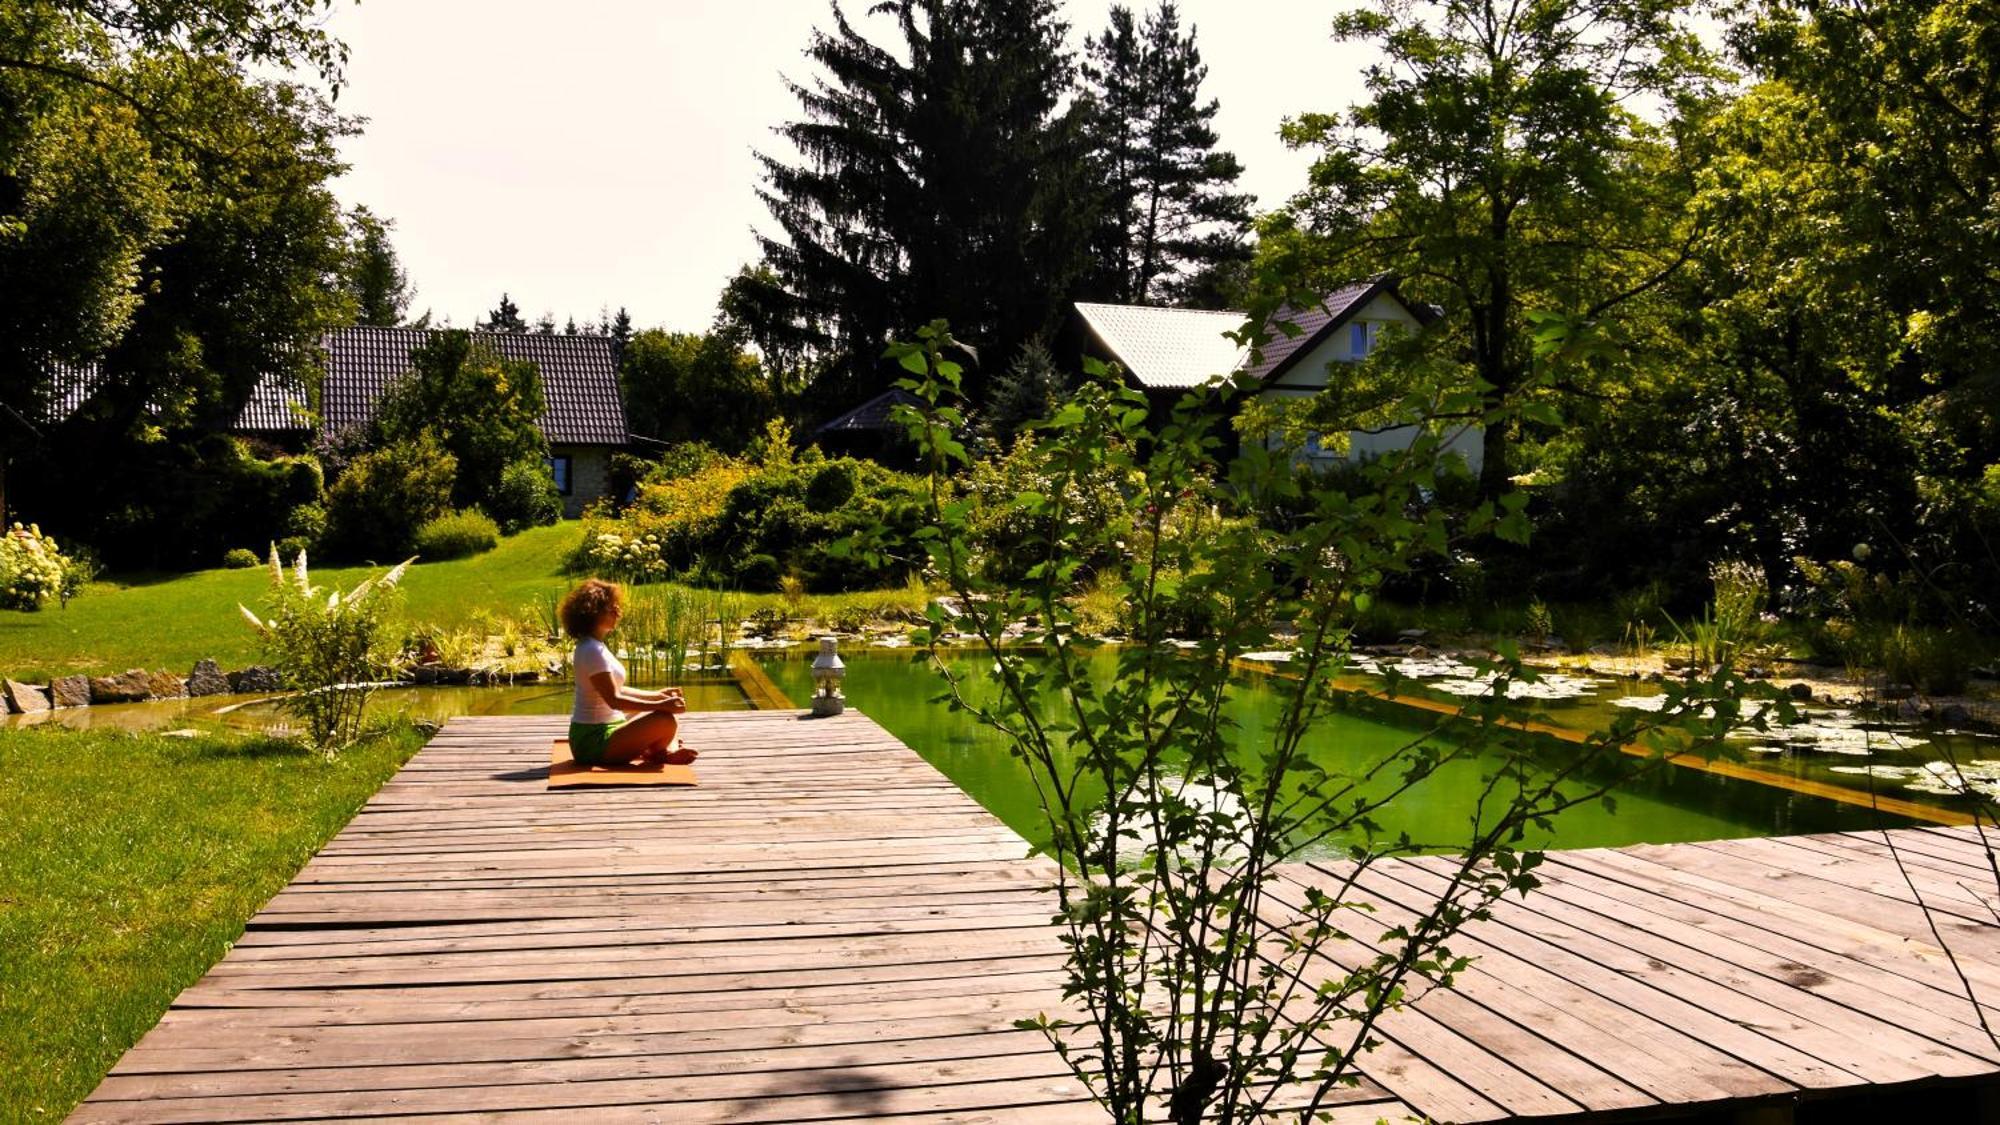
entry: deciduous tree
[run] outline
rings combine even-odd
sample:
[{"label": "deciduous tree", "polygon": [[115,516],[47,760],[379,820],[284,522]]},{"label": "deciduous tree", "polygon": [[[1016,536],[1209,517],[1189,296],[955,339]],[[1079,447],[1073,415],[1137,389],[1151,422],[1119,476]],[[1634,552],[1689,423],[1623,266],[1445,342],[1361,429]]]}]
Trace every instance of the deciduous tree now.
[{"label": "deciduous tree", "polygon": [[[1530,386],[1538,316],[1596,322],[1659,286],[1687,261],[1694,241],[1679,204],[1693,185],[1687,162],[1700,148],[1675,144],[1677,131],[1706,112],[1719,73],[1674,0],[1386,0],[1335,21],[1336,38],[1374,45],[1380,57],[1363,72],[1368,99],[1345,112],[1305,114],[1285,125],[1289,143],[1317,151],[1309,186],[1267,232],[1266,253],[1290,265],[1277,271],[1322,292],[1331,283],[1385,271],[1402,276],[1408,295],[1444,306],[1448,320],[1434,335],[1443,355],[1462,351],[1492,410]],[[1485,428],[1481,488],[1496,496],[1517,471],[1513,428],[1496,423]],[[1318,292],[1266,294],[1267,306],[1317,296]]]},{"label": "deciduous tree", "polygon": [[356,324],[391,328],[402,323],[412,299],[408,278],[390,239],[393,221],[380,218],[364,205],[348,214],[349,256],[343,275],[346,290],[355,307]]}]

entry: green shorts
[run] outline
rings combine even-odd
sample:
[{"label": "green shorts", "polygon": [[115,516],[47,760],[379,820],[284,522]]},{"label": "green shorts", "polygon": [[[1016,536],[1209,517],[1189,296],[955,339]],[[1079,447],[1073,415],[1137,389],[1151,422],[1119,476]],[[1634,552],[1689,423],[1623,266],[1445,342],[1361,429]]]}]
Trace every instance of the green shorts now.
[{"label": "green shorts", "polygon": [[625,723],[621,721],[613,723],[572,723],[569,728],[569,744],[572,757],[579,765],[594,766],[603,764],[611,736]]}]

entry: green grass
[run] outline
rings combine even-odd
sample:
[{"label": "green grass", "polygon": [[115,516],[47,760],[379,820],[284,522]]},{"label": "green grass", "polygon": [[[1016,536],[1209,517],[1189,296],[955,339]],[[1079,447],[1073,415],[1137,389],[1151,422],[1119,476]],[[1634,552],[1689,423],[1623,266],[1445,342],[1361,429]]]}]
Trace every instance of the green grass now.
[{"label": "green grass", "polygon": [[[35,680],[75,672],[101,674],[138,666],[185,673],[198,658],[213,658],[232,668],[256,661],[260,642],[235,608],[239,603],[258,608],[270,583],[268,569],[205,570],[184,575],[95,583],[65,609],[49,607],[35,613],[0,612],[0,670],[18,680]],[[405,618],[447,628],[463,627],[486,613],[525,614],[535,599],[563,585],[562,562],[580,534],[580,524],[568,523],[532,529],[504,540],[497,549],[472,558],[416,565],[402,584]],[[349,588],[382,567],[313,568],[315,584]]]},{"label": "green grass", "polygon": [[86,1096],[120,1055],[158,1020],[173,998],[226,952],[246,922],[422,743],[415,728],[397,724],[331,762],[287,742],[229,734],[184,738],[69,730],[50,725],[0,732],[0,936],[0,1105],[7,1120],[58,1121]]},{"label": "green grass", "polygon": [[[0,673],[21,681],[45,682],[51,676],[76,673],[103,674],[140,666],[185,674],[197,659],[212,658],[233,669],[257,661],[260,642],[236,610],[239,603],[258,609],[269,585],[268,570],[263,567],[110,580],[93,584],[65,609],[50,607],[35,613],[0,612]],[[493,550],[474,557],[414,566],[403,583],[402,621],[445,630],[463,629],[501,617],[537,621],[542,609],[576,580],[563,572],[564,561],[583,533],[581,523],[566,522],[507,537]],[[738,604],[746,615],[764,607],[786,607],[789,616],[808,616],[827,622],[921,613],[925,597],[922,589],[901,589],[806,597],[800,606],[787,606],[778,594],[741,594]],[[313,568],[315,584],[349,588],[382,567]]]}]

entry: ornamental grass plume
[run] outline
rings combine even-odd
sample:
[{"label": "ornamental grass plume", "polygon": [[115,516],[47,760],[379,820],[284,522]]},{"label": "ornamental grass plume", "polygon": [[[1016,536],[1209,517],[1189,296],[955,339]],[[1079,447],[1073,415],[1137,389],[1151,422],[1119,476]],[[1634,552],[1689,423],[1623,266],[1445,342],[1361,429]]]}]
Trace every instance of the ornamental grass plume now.
[{"label": "ornamental grass plume", "polygon": [[344,596],[337,588],[325,592],[311,584],[306,553],[300,551],[288,576],[274,545],[268,560],[273,585],[263,618],[239,603],[243,616],[263,637],[266,654],[288,692],[280,705],[304,724],[309,742],[329,757],[359,738],[366,705],[375,688],[396,669],[386,644],[387,617],[393,591],[416,558],[405,560],[383,574],[364,580]]}]

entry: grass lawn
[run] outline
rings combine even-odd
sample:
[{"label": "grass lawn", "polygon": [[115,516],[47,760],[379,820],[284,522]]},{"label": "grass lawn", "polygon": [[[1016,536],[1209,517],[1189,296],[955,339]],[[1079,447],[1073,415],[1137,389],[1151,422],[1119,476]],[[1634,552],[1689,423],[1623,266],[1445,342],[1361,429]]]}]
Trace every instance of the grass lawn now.
[{"label": "grass lawn", "polygon": [[52,725],[0,731],[0,928],[0,1119],[59,1121],[90,1091],[120,1055],[157,1021],[172,999],[226,952],[246,922],[421,744],[423,735],[400,724],[331,762],[289,743],[234,734],[186,738],[73,731]]},{"label": "grass lawn", "polygon": [[[79,672],[102,674],[140,666],[185,674],[196,660],[210,656],[228,667],[240,667],[258,659],[259,640],[237,612],[239,602],[257,609],[269,586],[269,570],[258,567],[239,570],[211,570],[182,575],[95,583],[65,609],[50,606],[36,613],[0,612],[0,671],[18,680],[43,680],[52,675]],[[483,613],[525,614],[536,598],[563,587],[562,561],[581,535],[580,524],[568,522],[521,532],[484,556],[415,566],[404,582],[404,612],[409,619],[449,627],[465,625]],[[314,583],[349,588],[382,567],[314,568]]]},{"label": "grass lawn", "polygon": [[[44,682],[52,676],[75,673],[104,674],[141,666],[185,675],[198,658],[214,658],[227,667],[241,667],[259,659],[259,641],[236,610],[239,603],[258,609],[269,585],[266,567],[99,581],[64,609],[49,607],[35,613],[0,612],[0,674],[22,681]],[[531,529],[503,540],[496,549],[473,558],[415,565],[403,583],[403,619],[443,629],[460,629],[494,617],[537,620],[536,604],[563,593],[576,578],[563,573],[563,563],[582,535],[580,522]],[[925,599],[921,590],[900,589],[809,597],[786,608],[789,615],[829,618],[920,612]],[[349,588],[382,567],[313,568],[315,584]],[[776,593],[739,595],[742,613],[785,604]]]}]

